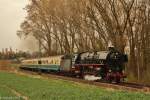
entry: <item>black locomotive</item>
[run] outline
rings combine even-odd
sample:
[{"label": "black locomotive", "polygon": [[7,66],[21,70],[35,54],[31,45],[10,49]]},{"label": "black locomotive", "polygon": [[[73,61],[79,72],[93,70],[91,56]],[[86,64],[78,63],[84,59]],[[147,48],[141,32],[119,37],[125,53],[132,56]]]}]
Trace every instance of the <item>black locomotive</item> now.
[{"label": "black locomotive", "polygon": [[[70,62],[68,66],[71,66],[69,71],[75,75],[79,77],[85,78],[85,76],[91,76],[95,79],[97,79],[106,80],[110,82],[114,81],[118,83],[120,80],[125,78],[126,76],[124,72],[125,68],[125,64],[128,60],[127,57],[128,56],[119,52],[119,51],[112,47],[110,47],[108,51],[90,52],[85,52],[77,54],[70,56],[67,55],[62,58],[62,62],[64,63],[70,59],[71,63]],[[64,68],[64,66],[62,65],[67,65],[67,63],[65,64],[61,64],[62,66],[60,67]]]}]

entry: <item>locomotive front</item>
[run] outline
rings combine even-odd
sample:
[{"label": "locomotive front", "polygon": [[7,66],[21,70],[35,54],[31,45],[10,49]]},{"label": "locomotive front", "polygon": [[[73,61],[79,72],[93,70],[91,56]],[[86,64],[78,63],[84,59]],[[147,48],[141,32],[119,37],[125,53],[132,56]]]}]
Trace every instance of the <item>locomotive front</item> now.
[{"label": "locomotive front", "polygon": [[106,77],[108,81],[109,79],[110,83],[112,81],[116,81],[117,83],[121,81],[119,80],[126,78],[125,71],[125,64],[128,60],[127,55],[124,54],[113,48],[109,48],[109,52],[106,59],[107,64],[106,62],[108,68]]}]

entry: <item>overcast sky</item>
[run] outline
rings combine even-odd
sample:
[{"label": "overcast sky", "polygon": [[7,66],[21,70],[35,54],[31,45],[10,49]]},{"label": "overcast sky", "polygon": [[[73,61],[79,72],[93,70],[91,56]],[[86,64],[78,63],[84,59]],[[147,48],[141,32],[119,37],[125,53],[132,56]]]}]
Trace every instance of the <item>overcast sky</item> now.
[{"label": "overcast sky", "polygon": [[21,43],[19,38],[17,37],[16,32],[19,28],[20,27],[20,23],[24,20],[24,18],[26,15],[25,9],[24,11],[23,9],[26,5],[28,2],[28,0],[0,0],[0,52],[2,48],[11,47],[14,49],[20,49],[20,47]]}]

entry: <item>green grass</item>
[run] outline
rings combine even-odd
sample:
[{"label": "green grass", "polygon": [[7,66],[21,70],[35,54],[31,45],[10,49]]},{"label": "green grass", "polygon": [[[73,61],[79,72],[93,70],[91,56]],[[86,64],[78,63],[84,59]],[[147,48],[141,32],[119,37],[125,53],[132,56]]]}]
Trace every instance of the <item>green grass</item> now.
[{"label": "green grass", "polygon": [[12,91],[8,88],[4,86],[0,85],[0,97],[7,97],[7,96],[11,97],[16,96],[13,92],[12,94]]},{"label": "green grass", "polygon": [[16,95],[10,88],[5,86],[6,85],[1,85],[0,83],[0,100],[23,100],[22,97]]},{"label": "green grass", "polygon": [[[139,93],[122,91],[110,91],[94,86],[82,84],[79,84],[67,81],[50,79],[46,79],[34,78],[26,76],[22,76],[14,74],[2,72],[0,72],[0,86],[2,86],[4,85],[15,90],[23,95],[28,97],[29,99],[30,100],[150,100],[150,94]],[[3,89],[0,89],[0,94],[3,94],[3,96],[10,96],[12,95],[9,89],[4,89],[7,91],[3,91]]]}]

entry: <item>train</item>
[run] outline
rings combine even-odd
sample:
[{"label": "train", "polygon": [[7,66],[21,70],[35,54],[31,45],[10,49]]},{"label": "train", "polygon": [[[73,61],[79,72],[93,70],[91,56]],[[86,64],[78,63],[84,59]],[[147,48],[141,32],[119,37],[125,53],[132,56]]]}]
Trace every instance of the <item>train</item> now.
[{"label": "train", "polygon": [[110,47],[107,51],[103,51],[87,52],[78,53],[62,55],[46,57],[47,58],[40,58],[32,59],[22,60],[20,68],[26,70],[38,71],[45,72],[53,72],[58,74],[63,73],[64,75],[68,75],[73,77],[77,77],[92,81],[105,80],[103,81],[119,83],[123,81],[127,76],[125,72],[125,65],[128,61],[128,58],[126,54],[120,52],[116,49],[114,47]]}]

